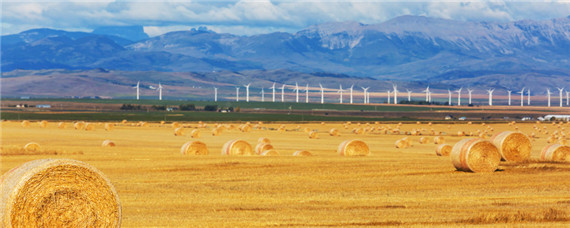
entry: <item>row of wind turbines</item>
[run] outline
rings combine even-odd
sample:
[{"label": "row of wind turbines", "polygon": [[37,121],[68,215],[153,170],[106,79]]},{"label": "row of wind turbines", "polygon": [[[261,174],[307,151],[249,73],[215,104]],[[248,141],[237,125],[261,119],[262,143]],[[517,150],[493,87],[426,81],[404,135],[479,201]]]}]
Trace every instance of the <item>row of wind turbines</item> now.
[{"label": "row of wind turbines", "polygon": [[[300,88],[297,81],[292,91],[295,92],[295,102],[300,103],[300,92],[305,92],[305,103],[309,103],[309,95],[310,93],[309,84],[306,84],[304,90]],[[387,103],[398,104],[398,94],[399,92],[396,84],[392,84],[392,90],[386,90],[387,98]],[[276,87],[275,81],[272,86],[266,89],[271,89],[271,101],[276,103],[276,90],[281,89],[281,102],[285,102],[285,90],[287,86],[286,84],[282,84],[280,88]],[[336,92],[339,94],[339,103],[342,104],[344,92],[349,92],[349,103],[354,104],[353,94],[354,90],[354,85],[344,90],[341,84]],[[525,96],[525,92],[526,90],[527,100],[526,98],[527,105],[531,105],[531,94],[530,89],[522,88],[519,92],[515,92],[520,94],[520,107],[524,106]],[[448,90],[448,105],[452,106],[452,96],[454,92],[457,93],[457,106],[461,106],[461,96],[463,88],[462,87],[454,91]],[[360,87],[363,91],[363,104],[370,104],[370,87]],[[425,102],[432,103],[432,92],[428,85],[425,90],[422,90],[426,97]],[[489,95],[488,102],[488,106],[493,106],[493,94],[496,89],[487,89],[487,94]],[[162,100],[162,93],[163,87],[160,82],[157,87],[149,86],[150,89],[157,90],[159,93],[159,100]],[[250,89],[251,83],[242,86],[246,89],[245,101],[250,102]],[[326,88],[319,83],[320,91],[320,103],[324,105],[324,92]],[[563,108],[563,98],[564,88],[557,88],[559,91],[559,106]],[[547,103],[548,107],[551,107],[551,95],[553,94],[549,88],[547,88]],[[472,104],[472,95],[474,90],[470,88],[467,88],[468,96],[468,104]],[[138,101],[140,98],[140,81],[132,88],[136,88],[136,95]],[[240,86],[236,86],[235,98],[238,103],[240,100],[239,94]],[[570,91],[566,91],[566,106],[570,106]],[[508,95],[508,106],[512,105],[511,98],[512,90],[506,90]],[[218,88],[214,86],[214,101],[218,102]],[[261,102],[265,102],[265,88],[261,88]],[[412,90],[407,90],[407,100],[411,101]]]}]

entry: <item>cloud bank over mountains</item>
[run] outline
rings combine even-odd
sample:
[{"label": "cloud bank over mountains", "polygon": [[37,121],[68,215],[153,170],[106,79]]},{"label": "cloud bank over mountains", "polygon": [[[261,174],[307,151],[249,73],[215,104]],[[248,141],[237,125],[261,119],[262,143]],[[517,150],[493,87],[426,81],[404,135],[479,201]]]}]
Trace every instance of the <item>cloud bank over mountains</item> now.
[{"label": "cloud bank over mountains", "polygon": [[167,1],[149,0],[144,2],[132,0],[123,1],[107,0],[70,0],[66,1],[48,0],[25,1],[5,0],[2,6],[2,34],[13,34],[34,28],[48,28],[89,32],[99,27],[114,26],[143,25],[145,32],[151,36],[156,36],[172,31],[187,30],[193,27],[206,26],[215,32],[242,35],[264,34],[278,31],[293,33],[311,25],[329,22],[356,21],[368,24],[380,23],[402,15],[424,16],[463,21],[476,21],[507,22],[527,19],[538,20],[566,17],[570,11],[570,2],[566,0],[532,1],[495,0],[491,1],[417,1],[413,0],[404,2],[376,0],[314,0],[309,2],[288,0],[197,1],[181,1],[175,0]]}]

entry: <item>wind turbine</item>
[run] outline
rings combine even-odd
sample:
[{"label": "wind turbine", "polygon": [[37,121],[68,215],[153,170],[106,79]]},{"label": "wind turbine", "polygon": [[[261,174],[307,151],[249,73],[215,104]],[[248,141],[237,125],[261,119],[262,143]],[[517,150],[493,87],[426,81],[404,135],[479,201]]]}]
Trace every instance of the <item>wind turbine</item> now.
[{"label": "wind turbine", "polygon": [[214,87],[214,99],[216,103],[217,101],[217,92],[218,88]]},{"label": "wind turbine", "polygon": [[527,105],[530,105],[531,99],[531,94],[530,89],[531,88],[527,89],[527,95],[528,93],[527,100],[528,100]]},{"label": "wind turbine", "polygon": [[307,84],[305,90],[306,95],[306,99],[305,99],[307,104],[308,102],[309,104],[309,84]]},{"label": "wind turbine", "polygon": [[299,103],[299,89],[297,81],[295,84],[295,89],[292,91],[296,92],[296,103]]},{"label": "wind turbine", "polygon": [[492,95],[495,89],[491,89],[487,90],[487,91],[489,95],[489,106],[492,106]]},{"label": "wind turbine", "polygon": [[135,86],[132,88],[136,88],[136,99],[139,100],[140,88],[139,90],[140,86],[140,81],[138,81],[136,86]]},{"label": "wind turbine", "polygon": [[157,90],[159,91],[159,100],[162,100],[162,91],[163,87],[159,81],[159,85]]},{"label": "wind turbine", "polygon": [[452,104],[452,100],[451,102],[452,97],[452,93],[448,88],[448,105],[451,106]]},{"label": "wind turbine", "polygon": [[566,91],[566,102],[567,106],[570,106],[570,98],[569,100],[570,95],[570,91]]},{"label": "wind turbine", "polygon": [[520,92],[516,92],[521,94],[521,107],[525,106],[524,105],[524,92],[525,88],[523,86],[523,88]]},{"label": "wind turbine", "polygon": [[388,101],[387,99],[388,102],[386,103],[390,104],[390,99],[391,91],[389,90],[387,90],[387,97]]},{"label": "wind turbine", "polygon": [[552,94],[549,88],[547,88],[547,93],[548,107],[551,107],[551,97],[550,95]]},{"label": "wind turbine", "polygon": [[284,89],[286,85],[287,84],[283,84],[281,88],[281,101],[284,102]]},{"label": "wind turbine", "polygon": [[411,102],[411,95],[412,91],[407,89],[408,101],[409,102]]},{"label": "wind turbine", "polygon": [[319,83],[321,94],[321,104],[325,103],[324,102],[324,90],[323,86]]},{"label": "wind turbine", "polygon": [[511,93],[512,91],[511,90],[507,90],[508,96],[508,106],[511,106]]},{"label": "wind turbine", "polygon": [[262,88],[261,93],[261,102],[264,102],[264,88]]},{"label": "wind turbine", "polygon": [[393,84],[393,86],[394,92],[393,90],[394,96],[394,104],[397,104],[398,103],[397,96],[398,91],[397,90],[397,85],[395,84]]},{"label": "wind turbine", "polygon": [[339,100],[340,104],[344,103],[343,102],[343,92],[347,90],[343,90],[342,87],[342,85],[340,85],[339,90],[338,89],[337,93],[340,93]]},{"label": "wind turbine", "polygon": [[239,91],[240,87],[238,85],[236,88],[236,102],[239,102]]},{"label": "wind turbine", "polygon": [[456,92],[458,93],[458,104],[456,105],[460,106],[461,104],[461,96],[462,86],[461,88],[455,91]]},{"label": "wind turbine", "polygon": [[421,92],[425,92],[426,94],[426,102],[429,102],[429,95],[430,91],[429,88],[429,84],[426,89]]},{"label": "wind turbine", "polygon": [[355,84],[351,85],[350,90],[350,104],[354,103],[353,102],[353,89],[354,85]]},{"label": "wind turbine", "polygon": [[368,102],[368,92],[367,92],[370,87],[365,87],[367,88],[361,87],[363,89],[364,93],[364,104],[367,104]]},{"label": "wind turbine", "polygon": [[274,82],[272,87],[267,88],[270,89],[272,89],[272,102],[275,102],[275,91],[276,87],[275,86],[275,82]]},{"label": "wind turbine", "polygon": [[249,88],[251,83],[248,84],[243,86],[246,87],[246,102],[249,102]]},{"label": "wind turbine", "polygon": [[472,104],[472,92],[475,90],[468,88],[467,91],[468,89],[469,100],[469,104]]},{"label": "wind turbine", "polygon": [[563,107],[563,92],[564,88],[557,88],[559,91],[560,103],[560,107]]}]

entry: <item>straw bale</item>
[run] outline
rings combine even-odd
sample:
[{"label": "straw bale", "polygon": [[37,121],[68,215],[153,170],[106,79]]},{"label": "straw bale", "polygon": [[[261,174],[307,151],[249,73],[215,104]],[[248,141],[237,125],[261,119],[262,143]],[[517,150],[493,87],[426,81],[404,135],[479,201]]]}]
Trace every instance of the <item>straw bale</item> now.
[{"label": "straw bale", "polygon": [[491,143],[490,141],[478,138],[467,138],[460,141],[453,146],[450,156],[453,164],[457,170],[463,171],[480,172],[494,172],[497,168],[501,159],[501,155],[496,146]]},{"label": "straw bale", "polygon": [[257,142],[258,142],[258,144],[264,143],[271,144],[271,140],[267,138],[263,137],[260,137]]},{"label": "straw bale", "polygon": [[420,137],[419,142],[421,144],[425,144],[429,142],[429,138],[425,137]]},{"label": "straw bale", "polygon": [[177,136],[183,136],[184,134],[184,129],[181,127],[177,128],[174,130],[174,135]]},{"label": "straw bale", "polygon": [[458,131],[457,134],[457,136],[465,136],[465,132],[463,131]]},{"label": "straw bale", "polygon": [[74,123],[74,129],[79,130],[83,130],[85,126],[85,123],[81,121],[79,122]]},{"label": "straw bale", "polygon": [[400,140],[396,140],[395,143],[395,147],[398,148],[406,148],[408,147],[408,143],[404,140],[402,139],[398,139]]},{"label": "straw bale", "polygon": [[38,143],[33,142],[29,142],[31,143],[27,143],[24,147],[24,150],[29,151],[38,151],[42,148],[41,147]]},{"label": "straw bale", "polygon": [[246,124],[244,125],[242,125],[239,127],[240,131],[244,132],[248,132],[251,131],[251,126]]},{"label": "straw bale", "polygon": [[48,124],[48,121],[44,120],[43,120],[38,123],[41,128],[46,128]]},{"label": "straw bale", "polygon": [[112,123],[106,123],[105,122],[104,127],[106,131],[110,131],[114,129],[114,124]]},{"label": "straw bale", "polygon": [[347,140],[341,143],[337,149],[337,153],[342,156],[365,156],[369,155],[370,151],[368,145],[364,142],[360,140]]},{"label": "straw bale", "polygon": [[113,141],[109,140],[104,140],[102,143],[102,147],[115,147],[116,145]]},{"label": "straw bale", "polygon": [[325,125],[326,123],[325,122],[321,122],[321,125]]},{"label": "straw bale", "polygon": [[563,145],[559,144],[550,144],[543,148],[541,152],[541,160],[548,161],[570,161],[570,147],[568,146]]},{"label": "straw bale", "polygon": [[308,133],[312,130],[308,127],[305,127],[304,130],[305,133]]},{"label": "straw bale", "polygon": [[255,150],[256,154],[262,154],[264,151],[274,149],[274,148],[271,144],[265,143],[260,143],[256,145]]},{"label": "straw bale", "polygon": [[28,162],[11,170],[2,176],[2,183],[0,187],[0,211],[1,227],[121,227],[121,204],[117,192],[106,176],[97,169],[83,162],[67,159],[42,159]]},{"label": "straw bale", "polygon": [[204,143],[200,141],[190,141],[188,142],[187,142],[182,146],[180,151],[182,155],[208,155],[209,153],[209,151],[205,143]]},{"label": "straw bale", "polygon": [[180,127],[180,123],[178,122],[172,122],[171,124],[172,128],[174,128],[175,129]]},{"label": "straw bale", "polygon": [[29,127],[30,125],[30,121],[26,120],[24,120],[21,122],[21,126],[24,127]]},{"label": "straw bale", "polygon": [[333,128],[329,130],[329,135],[332,136],[339,136],[339,130],[335,128]]},{"label": "straw bale", "polygon": [[201,132],[197,129],[195,129],[191,131],[190,136],[192,138],[200,138],[201,134]]},{"label": "straw bale", "polygon": [[497,148],[503,160],[508,161],[524,161],[529,159],[532,147],[532,144],[530,140],[525,134],[518,132],[509,131],[505,131],[494,135],[491,137],[491,141]]},{"label": "straw bale", "polygon": [[64,129],[66,127],[66,123],[64,122],[59,122],[58,125],[59,130],[60,129]]},{"label": "straw bale", "polygon": [[312,139],[317,139],[318,137],[318,133],[315,131],[310,131],[308,134],[309,138]]},{"label": "straw bale", "polygon": [[125,119],[121,121],[121,124],[126,124],[127,123],[127,119],[126,121]]},{"label": "straw bale", "polygon": [[222,130],[221,128],[216,128],[212,129],[212,135],[215,136],[219,136],[221,134]]},{"label": "straw bale", "polygon": [[221,154],[224,155],[254,155],[255,153],[251,145],[247,142],[243,140],[237,139],[233,140],[231,140],[225,143],[223,147],[222,146],[222,150]]},{"label": "straw bale", "polygon": [[276,151],[272,149],[268,150],[266,150],[261,153],[260,155],[265,156],[279,156],[279,153]]},{"label": "straw bale", "polygon": [[84,130],[87,131],[93,131],[95,128],[95,124],[90,123],[86,123],[88,124],[85,124]]},{"label": "straw bale", "polygon": [[437,146],[435,151],[437,156],[449,156],[452,150],[452,146],[447,144],[441,144]]},{"label": "straw bale", "polygon": [[293,156],[312,156],[312,154],[308,151],[300,150],[295,152],[294,151]]}]

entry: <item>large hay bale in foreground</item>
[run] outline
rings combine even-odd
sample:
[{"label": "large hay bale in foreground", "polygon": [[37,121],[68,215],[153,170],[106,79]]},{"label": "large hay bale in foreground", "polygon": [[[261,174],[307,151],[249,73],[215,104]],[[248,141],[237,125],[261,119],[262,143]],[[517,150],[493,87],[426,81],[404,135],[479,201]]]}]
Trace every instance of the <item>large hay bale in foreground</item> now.
[{"label": "large hay bale in foreground", "polygon": [[261,153],[262,156],[279,156],[279,153],[273,149],[269,149],[271,150],[266,150]]},{"label": "large hay bale in foreground", "polygon": [[115,147],[116,145],[113,141],[109,140],[104,140],[102,143],[102,147]]},{"label": "large hay bale in foreground", "polygon": [[180,152],[184,155],[188,154],[189,155],[208,155],[209,153],[209,151],[205,143],[198,141],[190,141],[182,145]]},{"label": "large hay bale in foreground", "polygon": [[559,144],[551,144],[545,147],[544,147],[542,151],[541,152],[541,160],[548,161],[570,161],[570,147]]},{"label": "large hay bale in foreground", "polygon": [[31,143],[27,143],[24,147],[24,150],[29,151],[37,151],[41,150],[41,146],[37,143],[33,142],[29,142]]},{"label": "large hay bale in foreground", "polygon": [[30,121],[26,120],[24,120],[21,122],[21,126],[24,127],[29,127],[30,125]]},{"label": "large hay bale in foreground", "polygon": [[293,156],[312,156],[312,155],[309,151],[299,150],[301,151],[297,151],[293,153]]},{"label": "large hay bale in foreground", "polygon": [[197,129],[193,129],[195,130],[192,130],[190,134],[191,138],[200,138],[201,134],[199,130]]},{"label": "large hay bale in foreground", "polygon": [[264,151],[274,149],[274,147],[270,144],[265,143],[261,143],[256,145],[255,150],[256,154],[262,154]]},{"label": "large hay bale in foreground", "polygon": [[0,196],[0,227],[121,227],[121,205],[116,190],[105,175],[95,168],[83,162],[67,159],[42,159],[29,162],[11,170],[2,176]]},{"label": "large hay bale in foreground", "polygon": [[264,137],[260,137],[257,142],[258,142],[258,144],[264,143],[268,144],[272,144],[271,143],[270,139]]},{"label": "large hay bale in foreground", "polygon": [[333,128],[329,130],[329,135],[332,136],[339,136],[339,130],[335,128]]},{"label": "large hay bale in foreground", "polygon": [[501,156],[496,146],[491,143],[490,141],[478,138],[467,138],[460,141],[454,145],[450,154],[452,162],[456,169],[461,171],[482,172],[492,172],[496,170],[501,159]]},{"label": "large hay bale in foreground", "polygon": [[532,144],[530,140],[525,134],[518,132],[509,131],[505,131],[492,136],[490,141],[496,146],[503,160],[508,161],[524,161],[529,159],[532,147]]},{"label": "large hay bale in foreground", "polygon": [[222,148],[221,154],[224,155],[253,155],[255,154],[253,149],[251,145],[247,142],[243,140],[237,139],[233,140],[231,140],[225,143],[223,147]]},{"label": "large hay bale in foreground", "polygon": [[434,136],[434,144],[441,144],[445,143],[445,141],[444,137],[440,136],[436,136],[435,138]]},{"label": "large hay bale in foreground", "polygon": [[437,156],[449,156],[452,150],[452,146],[451,146],[447,144],[441,144],[436,147],[436,151],[435,151]]},{"label": "large hay bale in foreground", "polygon": [[340,144],[337,150],[337,153],[342,156],[365,156],[369,154],[370,153],[368,145],[364,142],[360,140],[346,140]]}]

